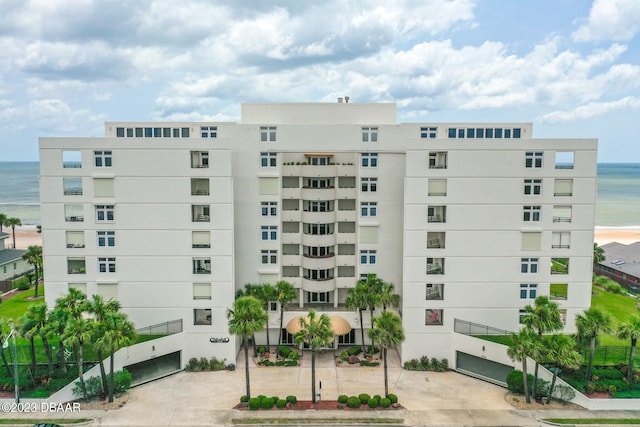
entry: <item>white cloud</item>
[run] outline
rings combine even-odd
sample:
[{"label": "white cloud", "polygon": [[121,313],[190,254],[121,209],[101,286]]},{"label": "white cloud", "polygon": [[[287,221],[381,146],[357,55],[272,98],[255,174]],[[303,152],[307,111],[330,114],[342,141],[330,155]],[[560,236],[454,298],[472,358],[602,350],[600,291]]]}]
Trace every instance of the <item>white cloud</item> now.
[{"label": "white cloud", "polygon": [[640,98],[634,97],[626,97],[615,101],[603,102],[593,102],[565,111],[555,111],[542,115],[537,119],[542,123],[560,123],[588,119],[597,116],[601,116],[614,111],[626,109],[640,109]]},{"label": "white cloud", "polygon": [[640,1],[636,0],[594,0],[587,23],[576,30],[573,34],[573,38],[578,41],[587,41],[610,40],[623,41],[630,40],[640,29]]}]

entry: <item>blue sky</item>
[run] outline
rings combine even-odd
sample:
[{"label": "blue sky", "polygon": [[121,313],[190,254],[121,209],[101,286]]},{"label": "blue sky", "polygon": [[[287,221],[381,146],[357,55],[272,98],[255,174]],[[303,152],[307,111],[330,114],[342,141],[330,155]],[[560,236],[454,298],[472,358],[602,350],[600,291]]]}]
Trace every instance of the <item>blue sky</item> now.
[{"label": "blue sky", "polygon": [[186,0],[0,0],[0,161],[38,160],[37,136],[103,136],[105,121],[189,120],[238,121],[241,102],[331,102],[347,94],[353,102],[397,102],[400,122],[477,121],[533,121],[535,137],[598,137],[600,162],[640,162],[640,147],[635,126],[640,116],[640,0],[420,0],[350,1]]}]

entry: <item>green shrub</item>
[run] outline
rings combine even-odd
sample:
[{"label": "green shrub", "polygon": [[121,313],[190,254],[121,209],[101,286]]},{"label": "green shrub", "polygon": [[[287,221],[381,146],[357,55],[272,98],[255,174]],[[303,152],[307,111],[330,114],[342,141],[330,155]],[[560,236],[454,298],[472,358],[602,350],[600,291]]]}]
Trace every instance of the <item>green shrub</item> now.
[{"label": "green shrub", "polygon": [[358,397],[354,396],[352,396],[348,398],[346,404],[347,407],[355,409],[360,407],[361,401]]},{"label": "green shrub", "polygon": [[287,401],[284,399],[279,399],[276,404],[276,406],[278,409],[282,409],[286,408]]},{"label": "green shrub", "polygon": [[258,410],[260,407],[261,403],[261,399],[256,397],[257,398],[253,398],[249,399],[249,405],[248,405],[250,410]]},{"label": "green shrub", "polygon": [[185,370],[190,371],[199,371],[200,369],[199,363],[197,358],[193,357],[194,358],[190,358],[185,368]]},{"label": "green shrub", "polygon": [[391,406],[391,402],[389,398],[381,398],[379,404],[381,408],[388,408]]},{"label": "green shrub", "polygon": [[261,394],[262,395],[258,395],[257,398],[261,400],[265,398],[266,398],[266,396]]},{"label": "green shrub", "polygon": [[226,367],[225,362],[219,360],[215,357],[211,357],[209,361],[209,369],[215,371],[220,370],[224,370]]},{"label": "green shrub", "polygon": [[348,397],[347,395],[342,395],[338,396],[338,402],[342,404],[343,404],[347,403]]},{"label": "green shrub", "polygon": [[249,397],[246,395],[244,395],[240,397],[240,401],[241,403],[245,403],[249,401]]},{"label": "green shrub", "polygon": [[280,400],[278,396],[272,396],[271,399],[273,399],[275,405],[276,402],[277,403],[278,400]]},{"label": "green shrub", "polygon": [[124,369],[120,371],[114,372],[114,394],[119,395],[123,393],[131,387],[132,377],[131,373]]},{"label": "green shrub", "polygon": [[397,395],[393,394],[386,395],[388,396],[386,397],[390,400],[391,404],[394,404],[398,402],[398,398]]},{"label": "green shrub", "polygon": [[297,366],[298,364],[299,363],[295,360],[287,360],[289,361],[285,361],[285,366]]},{"label": "green shrub", "polygon": [[293,404],[297,403],[297,397],[292,395],[288,395],[286,398],[286,401],[289,403]]},{"label": "green shrub", "polygon": [[632,390],[630,391],[619,391],[614,394],[613,397],[618,398],[640,398],[640,390]]},{"label": "green shrub", "polygon": [[605,288],[608,291],[612,293],[618,294],[622,294],[623,293],[623,289],[621,285],[617,283],[613,282],[607,284]]},{"label": "green shrub", "polygon": [[[599,379],[611,379],[615,380],[618,379],[622,380],[625,376],[620,370],[616,369],[597,368],[592,370],[594,381],[596,376]],[[626,364],[624,368],[626,371]]]},{"label": "green shrub", "polygon": [[299,358],[299,353],[295,350],[291,350],[288,357],[291,359],[296,360]]},{"label": "green shrub", "polygon": [[287,358],[289,355],[291,351],[292,350],[288,347],[284,346],[280,346],[279,349],[279,353],[282,357]]},{"label": "green shrub", "polygon": [[260,345],[262,346],[259,346],[257,350],[259,354],[263,354],[266,353],[267,350],[265,346],[264,345]]},{"label": "green shrub", "polygon": [[345,351],[351,356],[358,355],[361,351],[361,347],[359,346],[351,346]]},{"label": "green shrub", "polygon": [[346,351],[341,351],[339,356],[341,360],[345,361],[348,360],[349,356],[349,353]]},{"label": "green shrub", "polygon": [[571,401],[575,396],[575,391],[571,387],[565,386],[561,384],[555,384],[553,392],[553,397],[563,401]]},{"label": "green shrub", "polygon": [[276,402],[272,399],[274,398],[263,398],[265,399],[261,399],[261,408],[264,409],[272,409],[275,403]]},{"label": "green shrub", "polygon": [[374,395],[373,398],[378,400],[378,402],[381,398],[381,396],[379,395]]},{"label": "green shrub", "polygon": [[373,409],[378,407],[379,403],[379,400],[374,398],[370,398],[367,403],[369,407]]},{"label": "green shrub", "polygon": [[[507,385],[508,390],[513,393],[518,394],[524,394],[524,388],[523,375],[522,371],[516,370],[512,370],[508,375],[506,379]],[[533,375],[528,374],[528,387],[532,392],[534,379]]]},{"label": "green shrub", "polygon": [[365,393],[360,393],[358,397],[359,398],[361,403],[364,404],[366,404],[371,397],[370,395]]}]

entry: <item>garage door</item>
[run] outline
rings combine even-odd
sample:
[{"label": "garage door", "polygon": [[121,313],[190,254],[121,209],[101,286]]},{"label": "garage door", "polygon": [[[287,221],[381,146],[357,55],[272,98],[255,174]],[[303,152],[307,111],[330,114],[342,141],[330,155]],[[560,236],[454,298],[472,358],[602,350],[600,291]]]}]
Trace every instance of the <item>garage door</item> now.
[{"label": "garage door", "polygon": [[458,351],[456,353],[456,371],[506,387],[506,380],[507,376],[514,368],[510,366]]}]

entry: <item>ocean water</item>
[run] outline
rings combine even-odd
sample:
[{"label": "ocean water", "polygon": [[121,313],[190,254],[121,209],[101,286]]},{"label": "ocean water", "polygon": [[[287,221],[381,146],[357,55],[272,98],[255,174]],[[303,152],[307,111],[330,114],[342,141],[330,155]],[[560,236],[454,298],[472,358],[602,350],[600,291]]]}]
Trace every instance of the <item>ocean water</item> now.
[{"label": "ocean water", "polygon": [[[604,163],[598,165],[598,190],[596,208],[596,225],[607,227],[624,227],[633,226],[640,227],[640,164],[612,164]],[[24,225],[36,225],[40,223],[39,197],[39,162],[0,162],[0,211],[11,217],[19,217]]]}]

